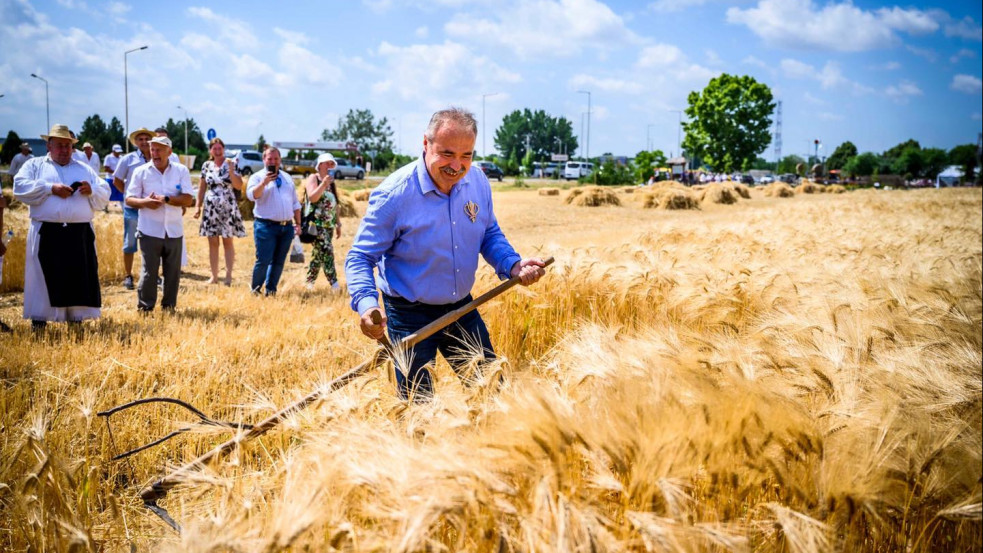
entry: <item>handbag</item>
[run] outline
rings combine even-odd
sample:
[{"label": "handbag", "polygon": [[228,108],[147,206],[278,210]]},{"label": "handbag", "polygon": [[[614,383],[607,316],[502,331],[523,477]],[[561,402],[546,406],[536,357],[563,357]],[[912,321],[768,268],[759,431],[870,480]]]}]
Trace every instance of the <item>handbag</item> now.
[{"label": "handbag", "polygon": [[301,221],[301,232],[299,236],[300,242],[306,244],[313,243],[317,237],[317,229],[314,223],[314,216],[313,209],[305,190],[305,200],[302,218]]}]

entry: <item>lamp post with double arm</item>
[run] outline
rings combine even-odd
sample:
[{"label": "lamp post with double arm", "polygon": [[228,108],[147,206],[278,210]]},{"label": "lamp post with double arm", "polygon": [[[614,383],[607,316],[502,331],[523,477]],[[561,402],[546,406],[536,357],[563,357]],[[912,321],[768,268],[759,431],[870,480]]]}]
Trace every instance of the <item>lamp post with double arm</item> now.
[{"label": "lamp post with double arm", "polygon": [[128,78],[127,55],[130,53],[147,49],[148,45],[146,45],[126,51],[124,53],[124,85],[125,107],[125,115],[126,151],[129,152],[130,143],[129,138],[128,109]]},{"label": "lamp post with double arm", "polygon": [[47,80],[33,73],[32,72],[31,77],[38,79],[44,82],[45,86],[46,100],[46,116],[47,128],[50,129],[50,119],[49,88]]}]

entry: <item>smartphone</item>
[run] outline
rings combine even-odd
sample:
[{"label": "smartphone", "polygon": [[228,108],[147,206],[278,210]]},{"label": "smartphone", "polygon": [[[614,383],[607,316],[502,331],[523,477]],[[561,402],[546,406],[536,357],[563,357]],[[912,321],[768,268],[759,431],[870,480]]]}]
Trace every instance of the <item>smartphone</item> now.
[{"label": "smartphone", "polygon": [[278,173],[277,166],[275,165],[268,165],[266,168],[268,174],[273,175],[277,175]]}]

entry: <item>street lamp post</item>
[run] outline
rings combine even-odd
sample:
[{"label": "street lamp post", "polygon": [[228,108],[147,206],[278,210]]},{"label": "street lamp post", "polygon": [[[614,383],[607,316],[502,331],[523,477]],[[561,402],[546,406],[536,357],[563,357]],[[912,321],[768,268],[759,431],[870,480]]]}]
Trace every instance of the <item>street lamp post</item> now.
[{"label": "street lamp post", "polygon": [[494,93],[488,93],[482,94],[482,156],[483,158],[487,156],[486,146],[485,139],[485,99],[490,96],[493,96],[499,94],[498,92]]},{"label": "street lamp post", "polygon": [[188,115],[187,110],[178,105],[177,109],[183,110],[185,115],[184,126],[185,130],[184,143],[184,150],[185,156],[188,156]]},{"label": "street lamp post", "polygon": [[125,106],[125,116],[126,150],[128,153],[130,144],[129,137],[128,110],[128,79],[127,56],[130,53],[147,49],[148,45],[145,45],[140,47],[125,51],[124,54],[124,84]]},{"label": "street lamp post", "polygon": [[48,85],[48,81],[45,79],[33,73],[32,72],[31,76],[44,82],[45,86],[46,96],[46,114],[47,128],[50,129],[50,115]]},{"label": "street lamp post", "polygon": [[591,107],[591,91],[578,90],[577,92],[586,94],[588,98],[587,125],[586,148],[586,159],[589,163],[590,159],[589,153],[590,131]]},{"label": "street lamp post", "polygon": [[652,147],[650,135],[651,128],[655,126],[654,124],[648,124],[647,127],[647,136],[646,147],[647,151],[651,151]]},{"label": "street lamp post", "polygon": [[677,137],[677,155],[682,157],[681,144],[681,118],[683,111],[681,110],[667,110],[678,114]]}]

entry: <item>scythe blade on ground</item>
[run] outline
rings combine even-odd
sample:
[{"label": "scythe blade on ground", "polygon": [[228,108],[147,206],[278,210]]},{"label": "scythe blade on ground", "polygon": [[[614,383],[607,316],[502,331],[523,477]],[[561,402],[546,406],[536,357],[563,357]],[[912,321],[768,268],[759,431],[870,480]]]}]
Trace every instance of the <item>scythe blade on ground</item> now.
[{"label": "scythe blade on ground", "polygon": [[[263,435],[275,427],[287,417],[303,409],[320,398],[346,385],[375,367],[384,355],[392,356],[394,364],[397,358],[393,349],[406,350],[458,320],[466,314],[520,283],[519,277],[513,277],[465,305],[441,317],[412,334],[407,336],[394,346],[384,339],[380,340],[381,348],[368,359],[327,384],[254,425],[234,425],[230,423],[215,423],[193,408],[188,407],[202,418],[205,425],[210,423],[239,428],[236,435],[195,459],[178,468],[141,490],[139,494],[145,506],[180,533],[180,526],[157,501],[163,499],[172,488],[187,480],[191,473],[201,468],[214,459],[229,452],[241,443]],[[555,261],[552,256],[543,261],[547,267]],[[121,406],[104,412],[110,414],[126,406]],[[171,400],[176,403],[184,403],[177,400]],[[137,404],[143,400],[126,405]]]}]

